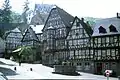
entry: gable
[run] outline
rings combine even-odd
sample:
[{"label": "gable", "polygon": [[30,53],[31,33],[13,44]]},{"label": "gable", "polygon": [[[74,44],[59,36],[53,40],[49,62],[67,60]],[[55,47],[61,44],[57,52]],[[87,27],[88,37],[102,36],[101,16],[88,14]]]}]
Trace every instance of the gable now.
[{"label": "gable", "polygon": [[110,32],[118,32],[115,26],[111,24],[109,27]]},{"label": "gable", "polygon": [[[48,27],[52,26],[54,28],[65,27],[65,26],[62,20],[61,19],[60,15],[59,15],[57,10],[55,9],[53,10],[52,10],[47,21],[47,22],[45,26],[45,31]],[[61,25],[62,23],[62,27]]]},{"label": "gable", "polygon": [[22,35],[21,31],[17,28],[14,29],[9,31],[6,31],[5,34],[5,39],[9,38],[7,37],[12,38],[18,38],[22,39],[23,36]]},{"label": "gable", "polygon": [[35,33],[31,27],[29,27],[25,33],[25,35],[23,37],[22,41],[29,41],[34,40],[38,41],[38,39]]},{"label": "gable", "polygon": [[48,17],[45,23],[45,27],[44,25],[43,31],[44,31],[48,28],[47,27],[53,26],[54,28],[65,27],[71,27],[71,22],[73,22],[74,17],[72,16],[62,9],[58,8],[60,7],[55,6],[50,12]]},{"label": "gable", "polygon": [[99,33],[107,33],[106,29],[101,26],[97,29],[99,29]]},{"label": "gable", "polygon": [[67,39],[75,39],[82,38],[89,37],[89,36],[85,29],[84,30],[85,26],[84,28],[79,19],[80,18],[75,18],[70,31],[68,35]]}]

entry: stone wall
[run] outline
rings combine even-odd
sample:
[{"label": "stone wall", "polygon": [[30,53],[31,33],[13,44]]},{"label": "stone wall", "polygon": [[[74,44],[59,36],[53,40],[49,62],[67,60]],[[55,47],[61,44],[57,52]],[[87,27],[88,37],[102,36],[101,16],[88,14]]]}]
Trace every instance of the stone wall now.
[{"label": "stone wall", "polygon": [[76,71],[76,67],[74,66],[62,65],[54,65],[54,69],[56,73],[75,73]]}]

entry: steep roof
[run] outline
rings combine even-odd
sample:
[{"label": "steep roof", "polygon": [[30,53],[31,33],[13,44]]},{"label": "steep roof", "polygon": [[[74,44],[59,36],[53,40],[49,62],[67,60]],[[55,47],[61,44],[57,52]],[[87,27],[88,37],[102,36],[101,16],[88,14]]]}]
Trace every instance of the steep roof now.
[{"label": "steep roof", "polygon": [[[74,21],[73,20],[72,27],[76,19],[78,19],[83,28],[85,29],[86,32],[90,36],[92,35],[93,31],[90,25],[88,25],[88,24],[81,20],[77,16],[74,18]],[[73,28],[71,27],[71,28]]]},{"label": "steep roof", "polygon": [[22,36],[22,34],[19,28],[17,27],[12,30],[6,31],[4,35],[4,39],[6,39],[9,34],[13,32],[13,33],[17,33],[16,32],[21,34]]},{"label": "steep roof", "polygon": [[33,36],[30,38],[33,38],[28,40],[34,40],[38,41],[38,37],[36,35],[34,30],[33,32],[33,30],[30,26],[26,31],[24,35],[23,36],[22,41],[24,41],[25,37],[27,34],[28,33],[29,33]]},{"label": "steep roof", "polygon": [[57,6],[54,6],[51,10],[47,19],[44,26],[43,31],[45,27],[49,18],[53,9],[54,11],[56,9],[57,10],[59,15],[61,18],[63,22],[66,27],[71,27],[71,22],[73,22],[74,18],[74,17],[62,9]]},{"label": "steep roof", "polygon": [[37,14],[33,15],[33,16],[30,22],[31,25],[37,25],[40,24],[38,25],[44,24],[48,16],[47,12],[46,14],[40,13],[38,12]]},{"label": "steep roof", "polygon": [[[120,34],[120,18],[114,17],[110,18],[109,18],[98,20],[97,19],[95,26],[94,25],[93,35],[91,36],[98,36],[107,35],[116,34]],[[99,33],[99,27],[101,26],[105,29],[107,33],[101,34],[103,33]],[[117,31],[118,32],[110,32],[109,26],[110,27],[112,25],[115,26],[115,27]]]},{"label": "steep roof", "polygon": [[46,21],[50,11],[51,11],[51,10],[53,6],[54,5],[46,4],[35,4],[35,7],[33,12],[32,17],[30,21],[30,24],[33,25],[39,24],[40,25],[45,24],[45,20]]},{"label": "steep roof", "polygon": [[[59,14],[63,21],[66,26],[66,27],[70,27],[71,26],[71,22],[73,22],[74,17],[62,9],[56,6],[56,10],[57,9]],[[54,8],[53,7],[53,9],[54,9]]]},{"label": "steep roof", "polygon": [[49,13],[52,8],[53,5],[47,4],[35,4],[35,9],[33,10],[38,10],[40,12],[45,13]]}]

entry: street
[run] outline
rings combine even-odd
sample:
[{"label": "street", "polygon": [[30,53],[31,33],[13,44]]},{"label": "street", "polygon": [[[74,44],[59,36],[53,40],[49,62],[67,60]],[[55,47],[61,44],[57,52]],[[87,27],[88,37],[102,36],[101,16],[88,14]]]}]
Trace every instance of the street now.
[{"label": "street", "polygon": [[[84,80],[107,80],[107,78],[101,75],[96,75],[82,72],[78,72],[82,75],[76,76],[71,76],[65,75],[55,74],[51,73],[55,70],[53,68],[47,67],[41,64],[32,64],[22,63],[22,65],[20,66],[18,66],[18,63],[8,60],[0,58],[1,65],[0,66],[0,71],[2,71],[8,78],[9,79],[13,80],[14,79],[69,79]],[[119,80],[116,78],[109,78],[109,80]],[[16,67],[16,70],[13,69]],[[29,69],[32,68],[32,71]],[[7,69],[4,69],[5,68]]]}]

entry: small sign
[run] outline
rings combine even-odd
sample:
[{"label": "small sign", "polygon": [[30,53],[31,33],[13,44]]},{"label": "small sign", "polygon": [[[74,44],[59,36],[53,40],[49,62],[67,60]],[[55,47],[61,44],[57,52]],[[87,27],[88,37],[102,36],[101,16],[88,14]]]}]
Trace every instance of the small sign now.
[{"label": "small sign", "polygon": [[106,76],[109,77],[110,73],[106,73]]},{"label": "small sign", "polygon": [[107,80],[109,80],[110,72],[111,71],[106,71]]},{"label": "small sign", "polygon": [[106,72],[106,76],[109,76],[111,72],[107,70]]}]

